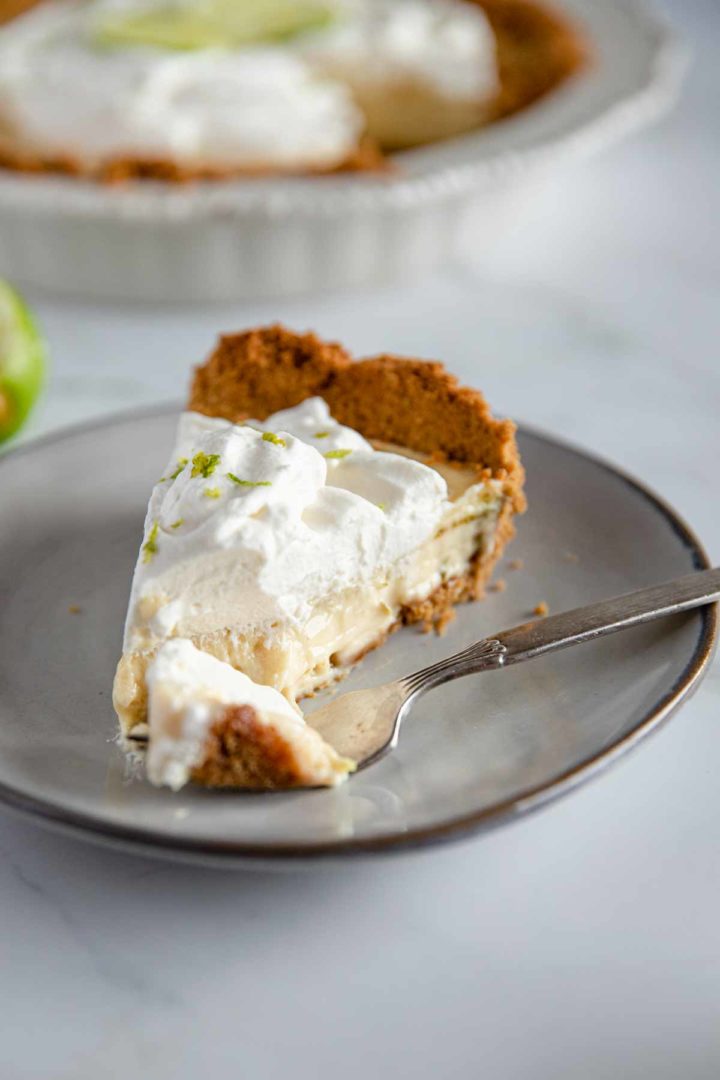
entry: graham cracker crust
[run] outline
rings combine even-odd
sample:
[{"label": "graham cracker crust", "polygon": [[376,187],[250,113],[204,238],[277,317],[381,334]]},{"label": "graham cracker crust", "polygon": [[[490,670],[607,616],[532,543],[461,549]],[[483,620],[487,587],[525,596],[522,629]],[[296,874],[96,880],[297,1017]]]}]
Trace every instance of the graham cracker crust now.
[{"label": "graham cracker crust", "polygon": [[215,722],[208,736],[205,756],[201,764],[191,771],[191,782],[208,787],[215,787],[274,790],[308,786],[308,776],[293,748],[273,724],[261,723],[253,706],[227,706],[222,717]]},{"label": "graham cracker crust", "polygon": [[244,705],[227,708],[223,717],[215,722],[208,736],[205,757],[201,765],[194,767],[191,776],[193,782],[209,787],[225,787],[230,786],[256,788],[291,787],[298,786],[300,778],[295,759],[288,746],[273,727],[260,724],[253,706]]},{"label": "graham cracker crust", "polygon": [[0,26],[36,6],[39,0],[0,0]]},{"label": "graham cracker crust", "polygon": [[526,108],[555,89],[587,67],[591,60],[591,48],[576,25],[566,16],[549,4],[528,0],[469,0],[482,6],[496,37],[499,73],[501,90],[495,106],[495,119],[500,120]]},{"label": "graham cracker crust", "polygon": [[[591,52],[581,32],[572,21],[548,4],[534,0],[468,0],[484,9],[495,35],[501,92],[489,108],[489,123],[497,122],[530,106],[586,67]],[[28,150],[0,131],[0,168],[31,173],[49,172],[76,176],[111,184],[148,180],[176,183],[228,180],[234,178],[277,174],[277,169],[255,170],[180,166],[170,161],[125,157],[106,160],[92,167],[70,155],[43,156]],[[398,167],[372,139],[365,137],[351,156],[339,166],[324,170],[300,170],[297,175],[327,175],[346,172],[391,172]],[[40,0],[0,0],[0,25],[32,8]]]},{"label": "graham cracker crust", "polygon": [[385,355],[355,361],[341,345],[322,341],[313,333],[300,334],[277,324],[236,334],[223,335],[207,361],[195,370],[187,409],[237,422],[250,418],[263,420],[273,413],[296,405],[311,396],[322,396],[336,420],[360,432],[368,440],[394,444],[428,455],[436,460],[475,466],[480,478],[498,480],[513,512],[521,512],[526,504],[522,492],[524,477],[515,439],[515,426],[511,420],[494,418],[482,393],[463,386],[439,362]]}]

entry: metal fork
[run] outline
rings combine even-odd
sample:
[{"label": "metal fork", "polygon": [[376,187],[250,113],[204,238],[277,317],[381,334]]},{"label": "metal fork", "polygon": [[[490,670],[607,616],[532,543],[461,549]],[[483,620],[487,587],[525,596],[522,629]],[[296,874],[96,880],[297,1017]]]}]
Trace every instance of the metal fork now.
[{"label": "metal fork", "polygon": [[650,621],[720,600],[720,568],[694,573],[672,581],[526,623],[484,639],[454,655],[401,679],[369,689],[347,693],[308,716],[308,722],[341,754],[354,760],[360,769],[375,763],[396,747],[402,723],[414,702],[426,692],[446,682],[472,674],[495,670]]}]

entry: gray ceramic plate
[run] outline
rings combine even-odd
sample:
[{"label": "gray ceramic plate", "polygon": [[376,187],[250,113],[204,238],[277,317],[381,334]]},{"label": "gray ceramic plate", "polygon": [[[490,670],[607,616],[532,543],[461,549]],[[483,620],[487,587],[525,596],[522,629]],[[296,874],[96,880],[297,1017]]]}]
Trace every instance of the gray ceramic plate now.
[{"label": "gray ceramic plate", "polygon": [[[112,743],[115,727],[110,695],[130,580],[148,493],[165,461],[176,417],[168,410],[81,429],[36,444],[0,460],[0,801],[45,822],[96,840],[152,853],[235,866],[394,850],[465,834],[533,809],[592,775],[651,731],[698,683],[711,653],[717,616],[711,607],[500,672],[458,681],[425,697],[405,724],[399,750],[337,790],[263,794],[155,790],[142,780],[126,780],[123,756]],[[442,640],[405,629],[361,665],[342,689],[350,689],[407,673],[492,632],[522,621],[542,599],[555,611],[666,579],[708,565],[702,547],[673,511],[636,483],[598,460],[537,433],[521,434],[530,505],[510,554],[524,561],[523,570],[500,569],[508,589],[462,611]]]}]

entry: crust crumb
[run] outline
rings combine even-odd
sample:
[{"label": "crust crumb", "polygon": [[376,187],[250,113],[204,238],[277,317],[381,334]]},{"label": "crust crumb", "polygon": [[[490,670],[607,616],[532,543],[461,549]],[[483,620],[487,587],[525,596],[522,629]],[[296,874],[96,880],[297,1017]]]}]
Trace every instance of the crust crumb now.
[{"label": "crust crumb", "polygon": [[542,601],[537,604],[533,610],[533,615],[539,617],[545,616],[549,613],[549,609],[548,604],[544,601]]},{"label": "crust crumb", "polygon": [[578,555],[572,552],[567,551],[563,553],[562,557],[565,562],[572,564],[579,564],[580,560]]},{"label": "crust crumb", "polygon": [[524,563],[522,559],[517,558],[510,560],[507,564],[507,569],[511,571],[518,571],[524,568]]},{"label": "crust crumb", "polygon": [[434,627],[435,631],[438,636],[443,636],[451,622],[455,619],[456,613],[454,609],[448,608],[436,619]]},{"label": "crust crumb", "polygon": [[83,609],[77,604],[70,604],[67,609],[69,614],[77,615],[81,614]]},{"label": "crust crumb", "polygon": [[505,579],[500,578],[488,586],[488,591],[495,593],[501,593],[506,590],[507,586]]}]

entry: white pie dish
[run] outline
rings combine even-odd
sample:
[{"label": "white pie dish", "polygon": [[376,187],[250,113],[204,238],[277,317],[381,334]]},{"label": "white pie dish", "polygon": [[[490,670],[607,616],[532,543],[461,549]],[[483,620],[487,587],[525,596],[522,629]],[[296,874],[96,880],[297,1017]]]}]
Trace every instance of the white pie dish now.
[{"label": "white pie dish", "polygon": [[178,185],[147,181],[123,188],[55,176],[0,173],[0,272],[19,282],[60,293],[119,300],[161,302],[204,302],[318,291],[345,286],[379,284],[417,276],[440,265],[456,252],[461,236],[469,235],[486,250],[501,239],[506,225],[522,212],[522,203],[543,176],[551,176],[568,157],[598,151],[660,113],[675,97],[685,63],[685,50],[663,20],[637,0],[562,0],[562,8],[583,27],[594,53],[593,65],[547,98],[510,119],[472,135],[398,155],[399,172],[389,177],[349,175],[326,178],[273,178]]}]

